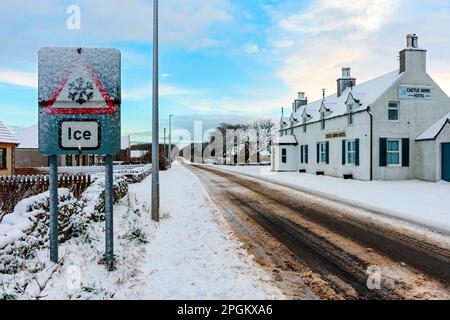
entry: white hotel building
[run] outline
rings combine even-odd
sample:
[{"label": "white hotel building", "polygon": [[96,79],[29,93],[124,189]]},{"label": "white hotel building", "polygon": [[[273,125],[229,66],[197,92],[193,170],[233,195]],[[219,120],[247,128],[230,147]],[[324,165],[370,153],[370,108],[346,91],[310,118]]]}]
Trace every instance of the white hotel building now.
[{"label": "white hotel building", "polygon": [[272,171],[289,171],[363,180],[395,180],[418,179],[430,181],[450,180],[450,99],[426,72],[426,50],[419,48],[417,35],[407,35],[407,47],[400,52],[400,69],[358,85],[355,78],[351,77],[350,68],[343,68],[342,77],[337,80],[337,93],[309,104],[304,93],[300,93],[293,104],[293,111],[290,117],[282,117],[279,136],[274,143],[272,149]]}]

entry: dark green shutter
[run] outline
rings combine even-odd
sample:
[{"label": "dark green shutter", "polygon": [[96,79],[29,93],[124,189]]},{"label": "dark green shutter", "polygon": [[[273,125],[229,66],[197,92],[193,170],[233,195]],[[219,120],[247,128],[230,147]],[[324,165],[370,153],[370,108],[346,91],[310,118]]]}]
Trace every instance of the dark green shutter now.
[{"label": "dark green shutter", "polygon": [[386,167],[387,165],[387,138],[380,138],[379,153],[379,166],[382,167]]},{"label": "dark green shutter", "polygon": [[329,143],[327,140],[326,145],[326,164],[329,164]]},{"label": "dark green shutter", "polygon": [[304,161],[304,156],[303,149],[304,151],[304,147],[302,144],[301,149],[301,162],[303,165]]},{"label": "dark green shutter", "polygon": [[410,163],[409,154],[410,154],[409,149],[409,142],[410,142],[409,138],[406,138],[402,139],[402,166],[405,167],[409,167]]},{"label": "dark green shutter", "polygon": [[342,165],[345,165],[346,163],[346,140],[342,140]]},{"label": "dark green shutter", "polygon": [[360,148],[360,141],[361,140],[357,139],[355,141],[355,165],[358,166],[360,165],[360,154],[359,156]]},{"label": "dark green shutter", "polygon": [[320,163],[320,143],[317,143],[317,163]]},{"label": "dark green shutter", "polygon": [[308,164],[308,147],[309,149],[308,145],[305,145],[305,163]]}]

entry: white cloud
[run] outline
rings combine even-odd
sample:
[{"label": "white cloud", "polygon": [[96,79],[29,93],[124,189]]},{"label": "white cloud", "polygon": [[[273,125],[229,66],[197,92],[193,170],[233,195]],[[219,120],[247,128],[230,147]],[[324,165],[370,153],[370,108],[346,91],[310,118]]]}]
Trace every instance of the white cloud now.
[{"label": "white cloud", "polygon": [[15,85],[28,87],[33,88],[37,88],[38,86],[37,74],[33,73],[23,72],[12,70],[0,69],[0,82]]},{"label": "white cloud", "polygon": [[[147,85],[131,89],[127,89],[123,90],[122,95],[122,100],[143,100],[150,99],[152,95],[152,84],[148,83]],[[194,92],[193,90],[182,88],[176,86],[168,85],[160,85],[159,90],[159,95],[162,97],[169,97],[184,96],[193,94]]]},{"label": "white cloud", "polygon": [[316,35],[325,32],[332,32],[336,35],[349,32],[359,34],[369,32],[373,32],[379,30],[383,24],[393,16],[399,4],[399,0],[368,0],[364,1],[356,0],[347,0],[344,2],[340,0],[323,0],[315,3],[304,12],[290,16],[280,21],[280,26],[289,31],[299,33]]},{"label": "white cloud", "polygon": [[255,54],[259,52],[259,46],[256,44],[252,43],[248,43],[243,46],[243,48],[244,52],[248,54]]},{"label": "white cloud", "polygon": [[269,45],[274,48],[277,49],[284,49],[291,48],[295,45],[295,41],[291,40],[284,39],[280,40],[269,40]]},{"label": "white cloud", "polygon": [[[294,93],[299,90],[306,91],[310,98],[317,98],[321,96],[322,88],[326,88],[329,93],[336,92],[335,81],[340,75],[340,68],[344,66],[352,67],[358,79],[374,77],[382,72],[389,72],[397,67],[396,51],[385,51],[376,44],[385,45],[380,36],[398,16],[398,11],[401,0],[369,0],[365,1],[353,0],[342,1],[336,0],[320,0],[298,13],[286,15],[278,21],[278,26],[270,30],[270,42],[274,48],[284,48],[287,53],[282,64],[277,73],[284,83],[291,87]],[[403,45],[403,38],[397,38],[398,50]]]},{"label": "white cloud", "polygon": [[160,77],[162,80],[165,80],[169,78],[173,77],[173,75],[169,73],[163,73],[165,74],[161,74]]}]

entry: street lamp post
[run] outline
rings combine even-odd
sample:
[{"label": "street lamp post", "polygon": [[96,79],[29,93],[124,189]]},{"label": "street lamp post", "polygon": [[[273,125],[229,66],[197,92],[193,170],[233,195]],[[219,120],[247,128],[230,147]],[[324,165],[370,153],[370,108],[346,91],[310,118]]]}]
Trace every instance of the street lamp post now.
[{"label": "street lamp post", "polygon": [[171,123],[172,117],[175,115],[169,115],[169,166],[171,169],[172,159],[172,151],[171,134],[172,132],[171,127]]},{"label": "street lamp post", "polygon": [[153,0],[153,80],[152,103],[152,174],[152,191],[151,189],[152,199],[151,203],[152,207],[152,220],[159,222],[160,216],[160,212],[159,175],[159,104],[159,81],[158,77],[159,73],[158,66],[159,63],[158,58],[158,0]]},{"label": "street lamp post", "polygon": [[164,138],[164,157],[168,158],[167,157],[167,151],[166,136],[166,128],[162,129],[164,130],[164,136],[163,134]]}]

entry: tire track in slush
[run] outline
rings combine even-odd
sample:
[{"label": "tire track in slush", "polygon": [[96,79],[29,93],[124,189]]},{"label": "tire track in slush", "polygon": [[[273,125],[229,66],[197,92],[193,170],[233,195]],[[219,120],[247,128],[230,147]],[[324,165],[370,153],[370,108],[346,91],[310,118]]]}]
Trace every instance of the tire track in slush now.
[{"label": "tire track in slush", "polygon": [[[307,207],[297,199],[292,199],[290,195],[285,195],[269,184],[260,182],[210,167],[194,165],[190,167],[208,187],[208,191],[215,197],[227,204],[227,209],[233,208],[235,227],[237,218],[243,219],[243,214],[249,218],[292,251],[301,263],[319,275],[338,295],[348,299],[392,299],[403,298],[400,291],[385,287],[378,290],[369,290],[366,285],[367,277],[366,270],[370,264],[336,245],[297,220],[293,221],[281,213],[287,211],[293,212],[337,234],[348,237],[361,244],[375,248],[392,258],[405,260],[405,249],[410,250],[408,262],[413,262],[427,273],[437,276],[448,284],[448,268],[443,268],[448,252],[444,251],[440,256],[441,251],[426,243],[420,243],[415,239],[377,225],[368,222],[364,223],[356,219],[338,218],[330,207],[329,212],[315,208]],[[346,288],[350,287],[356,295],[350,293]],[[279,209],[274,210],[277,204]]]}]

